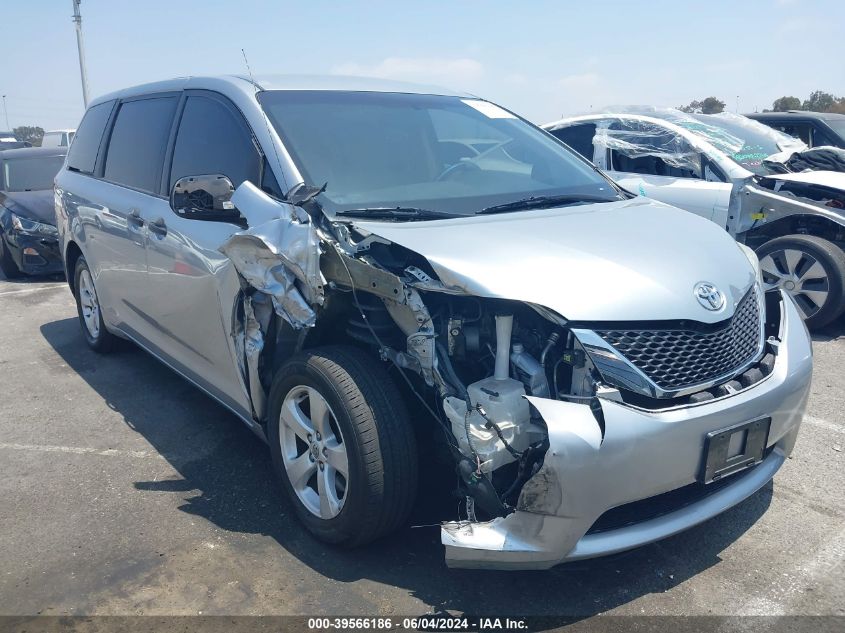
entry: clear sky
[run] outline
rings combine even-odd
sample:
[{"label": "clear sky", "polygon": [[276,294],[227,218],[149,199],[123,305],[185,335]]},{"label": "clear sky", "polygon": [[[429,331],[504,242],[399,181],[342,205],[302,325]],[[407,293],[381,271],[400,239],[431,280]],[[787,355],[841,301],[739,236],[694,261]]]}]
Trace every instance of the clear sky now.
[{"label": "clear sky", "polygon": [[[254,73],[349,74],[385,77],[436,84],[490,98],[538,123],[611,104],[649,104],[677,106],[712,94],[727,102],[729,110],[751,111],[771,106],[773,99],[787,94],[805,98],[817,88],[845,96],[845,0],[649,0],[537,1],[427,0],[422,2],[293,0],[85,0],[81,3],[91,96],[147,81],[194,74],[245,73],[240,48],[245,48]],[[45,129],[75,127],[83,112],[71,0],[2,0],[3,60],[0,66],[0,93],[7,95],[9,125],[39,125]]]}]

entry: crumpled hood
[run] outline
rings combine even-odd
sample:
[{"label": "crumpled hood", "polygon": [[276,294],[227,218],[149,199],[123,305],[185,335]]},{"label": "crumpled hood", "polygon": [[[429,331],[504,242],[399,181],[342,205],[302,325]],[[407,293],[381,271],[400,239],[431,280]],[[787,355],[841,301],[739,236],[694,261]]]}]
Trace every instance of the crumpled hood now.
[{"label": "crumpled hood", "polygon": [[16,192],[3,192],[0,196],[0,203],[10,211],[21,217],[56,226],[54,199],[54,193],[52,189],[47,190]]},{"label": "crumpled hood", "polygon": [[[653,200],[636,198],[617,202],[423,222],[354,222],[355,227],[382,237],[425,256],[444,285],[457,287],[473,295],[523,301],[542,305],[573,321],[613,321],[690,319],[711,324],[732,316],[735,304],[755,281],[756,273],[738,244],[722,229],[710,221]],[[728,299],[720,311],[705,310],[694,295],[694,286],[702,280],[714,284]]]},{"label": "crumpled hood", "polygon": [[807,172],[776,174],[764,177],[767,179],[775,181],[796,182],[823,186],[837,189],[845,191],[845,172],[827,171],[811,171]]}]

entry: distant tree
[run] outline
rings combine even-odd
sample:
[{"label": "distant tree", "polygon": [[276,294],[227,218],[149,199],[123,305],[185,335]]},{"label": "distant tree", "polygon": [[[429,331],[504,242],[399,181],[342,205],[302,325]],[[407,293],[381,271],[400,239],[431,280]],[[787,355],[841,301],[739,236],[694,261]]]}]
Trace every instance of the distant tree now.
[{"label": "distant tree", "polygon": [[831,94],[820,90],[818,91],[814,91],[806,101],[804,101],[802,108],[804,110],[819,112],[829,112],[836,106],[839,99]]},{"label": "distant tree", "polygon": [[13,134],[18,141],[24,142],[28,141],[34,146],[40,146],[45,131],[40,127],[34,126],[20,126],[13,129]]},{"label": "distant tree", "polygon": [[777,112],[785,112],[791,110],[799,110],[802,108],[802,104],[799,98],[792,96],[784,96],[773,101],[772,111]]},{"label": "distant tree", "polygon": [[725,103],[715,97],[708,97],[700,101],[694,100],[686,106],[680,106],[678,109],[684,112],[689,113],[717,114],[724,111]]},{"label": "distant tree", "polygon": [[836,103],[828,111],[841,114],[845,114],[845,97],[841,97],[836,100]]},{"label": "distant tree", "polygon": [[701,112],[704,114],[714,114],[723,112],[726,104],[722,101],[714,97],[708,97],[701,101]]},{"label": "distant tree", "polygon": [[701,113],[701,102],[696,100],[692,100],[689,105],[683,106],[679,106],[678,109],[683,112],[688,113]]}]

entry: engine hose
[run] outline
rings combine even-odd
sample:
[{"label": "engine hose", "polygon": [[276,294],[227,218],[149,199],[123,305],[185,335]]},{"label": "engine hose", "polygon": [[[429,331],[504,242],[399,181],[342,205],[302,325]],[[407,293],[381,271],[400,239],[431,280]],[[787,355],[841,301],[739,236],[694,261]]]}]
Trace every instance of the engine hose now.
[{"label": "engine hose", "polygon": [[467,388],[462,382],[456,373],[446,350],[442,343],[437,342],[436,347],[437,355],[443,367],[445,377],[453,388],[464,398],[468,411],[471,410],[471,404]]},{"label": "engine hose", "polygon": [[560,335],[556,332],[552,332],[548,338],[545,346],[541,353],[540,360],[540,364],[543,368],[545,370],[546,359],[549,352],[557,343],[560,339]]}]

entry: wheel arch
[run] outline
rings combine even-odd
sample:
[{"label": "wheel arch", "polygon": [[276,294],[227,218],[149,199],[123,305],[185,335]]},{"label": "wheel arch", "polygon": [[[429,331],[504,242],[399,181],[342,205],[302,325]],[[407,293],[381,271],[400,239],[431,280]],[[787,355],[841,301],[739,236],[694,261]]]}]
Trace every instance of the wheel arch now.
[{"label": "wheel arch", "polygon": [[827,217],[809,214],[796,214],[780,218],[759,228],[749,230],[746,234],[745,241],[748,245],[756,249],[772,239],[793,235],[810,235],[825,239],[835,244],[841,248],[845,245],[845,218],[841,224]]},{"label": "wheel arch", "polygon": [[64,262],[67,282],[72,292],[75,293],[75,278],[74,273],[78,259],[83,256],[82,250],[75,241],[69,241],[65,251]]}]

